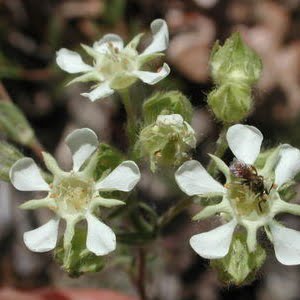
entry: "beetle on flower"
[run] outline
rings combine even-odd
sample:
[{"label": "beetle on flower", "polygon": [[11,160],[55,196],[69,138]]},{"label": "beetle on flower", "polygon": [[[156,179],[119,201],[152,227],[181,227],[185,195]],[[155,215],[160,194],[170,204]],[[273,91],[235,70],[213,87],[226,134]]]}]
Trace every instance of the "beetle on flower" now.
[{"label": "beetle on flower", "polygon": [[158,72],[151,72],[145,69],[146,64],[154,59],[163,55],[162,52],[168,47],[169,39],[168,27],[165,21],[161,19],[156,19],[151,24],[151,28],[153,35],[153,39],[151,43],[143,52],[139,54],[136,49],[143,34],[136,35],[128,45],[124,47],[124,43],[120,36],[113,34],[106,34],[98,41],[94,43],[92,48],[86,45],[82,45],[83,48],[94,60],[93,66],[84,63],[80,55],[73,51],[63,48],[57,52],[56,62],[61,69],[71,74],[82,73],[84,74],[74,79],[69,83],[80,82],[87,82],[89,81],[96,82],[91,92],[81,94],[93,101],[110,96],[117,90],[125,89],[134,83],[138,79],[148,84],[153,85],[166,77],[171,72],[169,67],[165,62]]},{"label": "beetle on flower", "polygon": [[[293,265],[300,264],[300,232],[285,227],[277,222],[274,218],[278,213],[288,213],[300,215],[300,205],[288,203],[282,200],[279,193],[282,188],[291,181],[300,170],[300,151],[289,145],[280,145],[267,159],[262,169],[256,169],[254,165],[260,152],[263,137],[261,132],[256,127],[238,124],[229,128],[226,136],[229,147],[236,158],[230,168],[218,157],[212,156],[218,168],[226,176],[226,182],[224,186],[211,177],[201,164],[195,160],[186,162],[178,169],[175,175],[176,181],[183,192],[190,196],[208,197],[219,196],[223,199],[217,204],[208,206],[194,216],[193,220],[201,220],[220,213],[226,223],[210,231],[192,236],[190,240],[191,247],[201,256],[208,259],[217,259],[226,256],[229,250],[235,229],[239,225],[245,228],[247,232],[247,245],[250,252],[255,251],[257,243],[256,237],[258,228],[264,227],[267,235],[274,245],[275,255],[279,262],[286,265]],[[245,171],[252,172],[252,176],[245,176]]]},{"label": "beetle on flower", "polygon": [[97,255],[105,255],[116,249],[116,237],[113,231],[96,217],[95,211],[99,206],[108,207],[112,207],[125,204],[124,202],[116,199],[102,198],[99,192],[116,190],[128,192],[132,190],[140,179],[140,172],[138,166],[132,161],[124,161],[105,177],[95,181],[93,175],[96,164],[97,155],[98,139],[95,133],[91,130],[87,128],[82,128],[74,131],[66,137],[66,142],[72,154],[73,162],[73,169],[69,172],[64,171],[59,168],[55,159],[48,153],[43,153],[44,161],[48,169],[53,175],[53,182],[49,185],[43,178],[38,167],[32,159],[27,157],[19,160],[13,165],[10,171],[10,179],[15,188],[21,191],[44,191],[48,192],[47,196],[42,199],[30,200],[20,206],[24,209],[34,209],[42,207],[47,207],[53,211],[55,215],[52,219],[42,226],[38,228],[24,233],[24,242],[29,249],[35,252],[44,252],[52,250],[56,247],[58,236],[58,230],[60,219],[66,220],[66,227],[64,235],[64,248],[67,249],[71,246],[71,242],[74,235],[75,225],[84,218],[87,222],[87,236],[86,245],[87,249]]}]

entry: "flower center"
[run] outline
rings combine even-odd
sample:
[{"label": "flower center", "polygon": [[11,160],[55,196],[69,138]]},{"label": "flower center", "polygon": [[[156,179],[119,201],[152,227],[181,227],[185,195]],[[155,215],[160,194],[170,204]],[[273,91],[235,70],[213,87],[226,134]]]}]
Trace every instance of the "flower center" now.
[{"label": "flower center", "polygon": [[126,49],[120,51],[119,49],[114,47],[110,42],[108,45],[108,51],[104,57],[101,61],[97,62],[96,67],[100,73],[104,76],[105,79],[110,79],[119,73],[124,72],[130,72],[136,69],[137,63],[136,64],[137,53],[126,51]]},{"label": "flower center", "polygon": [[252,220],[255,220],[269,213],[269,202],[271,198],[269,194],[270,191],[265,187],[264,178],[258,174],[254,166],[245,164],[245,163],[236,160],[231,164],[230,168],[232,180],[228,187],[228,194],[230,201],[238,216],[245,217]]},{"label": "flower center", "polygon": [[79,179],[73,175],[63,179],[53,186],[51,193],[51,197],[55,198],[58,209],[58,214],[62,217],[69,215],[83,214],[85,213],[92,198],[93,194],[93,183]]}]

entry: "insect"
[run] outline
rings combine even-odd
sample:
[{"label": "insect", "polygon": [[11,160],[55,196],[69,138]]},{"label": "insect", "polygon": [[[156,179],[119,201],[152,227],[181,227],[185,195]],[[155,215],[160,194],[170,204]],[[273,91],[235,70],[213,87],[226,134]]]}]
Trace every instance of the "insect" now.
[{"label": "insect", "polygon": [[230,165],[229,169],[233,176],[241,180],[243,184],[247,185],[251,191],[255,193],[260,199],[258,202],[258,207],[261,213],[263,210],[262,206],[263,202],[267,201],[267,195],[269,195],[270,191],[265,188],[263,176],[258,175],[257,171],[255,167],[247,164],[242,161],[236,160],[235,159],[231,165]]}]

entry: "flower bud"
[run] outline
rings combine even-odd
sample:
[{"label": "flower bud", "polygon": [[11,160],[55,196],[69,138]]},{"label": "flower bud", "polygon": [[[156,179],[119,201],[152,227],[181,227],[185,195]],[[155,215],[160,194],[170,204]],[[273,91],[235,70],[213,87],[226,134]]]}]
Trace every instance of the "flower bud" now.
[{"label": "flower bud", "polygon": [[242,232],[234,234],[229,252],[224,258],[210,261],[212,266],[217,269],[220,279],[227,284],[232,284],[237,285],[248,284],[255,279],[255,274],[260,268],[264,262],[266,258],[266,251],[262,247],[258,245],[255,251],[250,253],[247,246],[246,239],[246,232]]},{"label": "flower bud", "polygon": [[178,114],[174,114],[170,115],[159,115],[154,123],[146,127],[141,131],[138,145],[142,156],[148,156],[150,160],[151,170],[155,171],[157,165],[172,166],[177,166],[189,158],[189,152],[191,149],[196,147],[196,143],[195,132],[189,124],[183,120],[182,116]]},{"label": "flower bud", "polygon": [[156,93],[148,99],[145,102],[143,106],[144,119],[146,124],[150,124],[156,121],[158,115],[177,114],[181,115],[185,121],[190,122],[192,117],[193,111],[192,105],[188,99],[181,93],[177,91],[170,91],[168,92],[162,92]]},{"label": "flower bud", "polygon": [[233,84],[225,84],[221,86],[210,92],[208,96],[208,103],[210,107],[214,113],[217,119],[225,123],[232,123],[240,121],[248,116],[251,110],[252,106],[251,88],[246,85],[237,84],[231,83]]},{"label": "flower bud", "polygon": [[220,84],[236,82],[244,83],[250,85],[254,83],[259,79],[262,68],[262,63],[258,55],[250,48],[245,44],[241,38],[239,33],[235,33],[226,40],[224,45],[220,46],[218,42],[215,44],[211,54],[210,63],[212,72],[212,76],[215,83]]}]

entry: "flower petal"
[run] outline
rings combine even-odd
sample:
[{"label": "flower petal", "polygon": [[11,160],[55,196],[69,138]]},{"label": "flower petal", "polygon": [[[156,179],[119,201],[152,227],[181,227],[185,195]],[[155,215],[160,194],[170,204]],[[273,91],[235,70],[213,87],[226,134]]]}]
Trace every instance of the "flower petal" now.
[{"label": "flower petal", "polygon": [[56,62],[61,69],[69,73],[74,73],[87,72],[93,70],[93,67],[88,65],[84,63],[80,55],[77,53],[64,48],[63,48],[56,52]]},{"label": "flower petal", "polygon": [[286,227],[279,224],[275,222],[270,223],[270,228],[273,240],[274,248],[276,257],[279,262],[285,265],[296,265],[300,264],[300,232]]},{"label": "flower petal", "polygon": [[74,131],[66,137],[65,141],[68,146],[69,147],[73,157],[73,169],[74,171],[78,171],[83,164],[91,155],[97,148],[98,146],[98,140],[97,136],[94,131],[88,128],[81,128],[83,129],[78,129]]},{"label": "flower petal", "polygon": [[164,51],[168,47],[169,41],[169,35],[167,23],[162,19],[155,19],[151,24],[151,29],[153,36],[153,40],[149,46],[144,50],[143,54],[147,55],[152,53]]},{"label": "flower petal", "polygon": [[132,72],[132,74],[138,77],[139,79],[148,84],[153,85],[165,78],[170,73],[170,69],[168,65],[165,62],[162,67],[158,72],[140,71],[137,70]]},{"label": "flower petal", "polygon": [[43,178],[38,167],[35,162],[30,158],[26,157],[21,159],[20,159],[11,167],[10,172],[10,178],[11,182],[15,188],[21,191],[48,191],[50,190],[49,186]]},{"label": "flower petal", "polygon": [[115,34],[106,34],[98,41],[93,44],[93,48],[98,52],[104,54],[108,52],[109,50],[110,45],[119,50],[119,51],[123,49],[124,44],[123,41],[121,37]]},{"label": "flower petal", "polygon": [[253,164],[255,161],[260,151],[261,146],[263,138],[262,133],[255,127],[241,124],[237,124],[230,127],[227,132],[227,139],[229,147],[237,159],[242,161],[248,164]]},{"label": "flower petal", "polygon": [[293,179],[295,176],[300,170],[300,150],[289,145],[286,144],[281,146],[280,154],[280,158],[278,163],[275,169],[275,183],[279,186]]},{"label": "flower petal", "polygon": [[59,219],[55,218],[52,219],[42,226],[30,231],[24,233],[23,239],[25,244],[31,251],[36,252],[46,252],[51,250],[55,248],[57,241],[58,233]]},{"label": "flower petal", "polygon": [[185,162],[176,172],[175,177],[176,181],[181,190],[185,193],[190,196],[199,195],[203,196],[212,194],[213,195],[223,195],[226,190],[221,184],[211,177],[202,165],[195,160]]},{"label": "flower petal", "polygon": [[86,220],[88,224],[87,239],[86,243],[87,249],[97,255],[105,255],[115,250],[116,246],[116,237],[112,229],[99,220],[92,214],[87,214]]},{"label": "flower petal", "polygon": [[99,99],[108,97],[114,93],[114,90],[110,88],[109,83],[108,81],[104,81],[104,82],[100,84],[94,89],[91,92],[87,93],[81,93],[82,96],[89,98],[93,102]]},{"label": "flower petal", "polygon": [[198,234],[191,237],[190,242],[191,246],[198,255],[207,259],[217,259],[226,256],[229,250],[234,230],[237,224],[236,220],[233,220],[208,232]]},{"label": "flower petal", "polygon": [[141,175],[138,167],[135,162],[131,161],[124,161],[117,167],[106,177],[102,180],[98,181],[96,184],[96,189],[100,191],[111,191],[116,190],[123,191],[127,192],[133,189],[140,179]]}]

